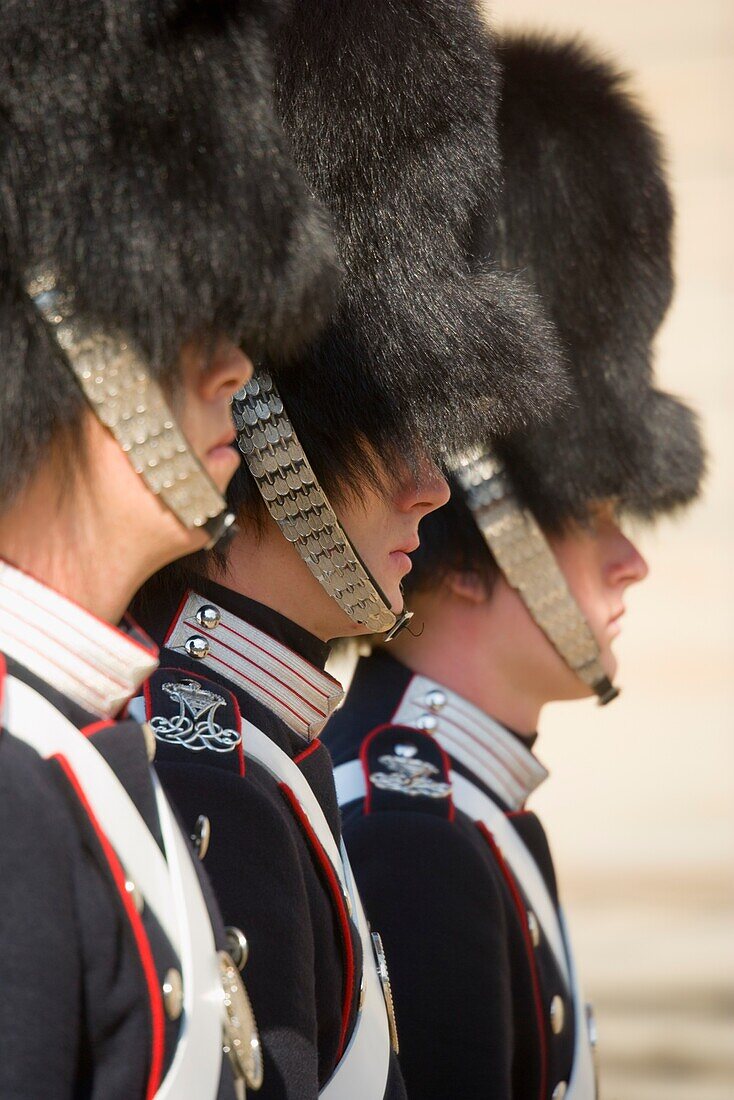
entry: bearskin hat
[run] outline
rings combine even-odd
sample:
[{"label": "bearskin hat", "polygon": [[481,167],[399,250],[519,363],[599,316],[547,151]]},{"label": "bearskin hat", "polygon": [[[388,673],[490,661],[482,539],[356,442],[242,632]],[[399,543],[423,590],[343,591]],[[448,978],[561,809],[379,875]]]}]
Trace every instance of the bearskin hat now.
[{"label": "bearskin hat", "polygon": [[338,268],[326,212],[312,197],[291,158],[273,103],[272,41],[285,6],[277,0],[64,0],[49,7],[38,0],[10,0],[0,22],[0,463],[0,499],[5,504],[15,482],[23,480],[57,430],[79,418],[82,397],[23,293],[24,278],[41,263],[55,269],[63,286],[74,290],[77,311],[133,336],[158,376],[169,381],[180,344],[193,334],[221,332],[242,343],[250,355],[271,351],[283,356],[305,340],[331,309]]},{"label": "bearskin hat", "polygon": [[465,445],[467,437],[489,428],[498,434],[539,421],[560,388],[554,338],[532,290],[494,268],[491,255],[474,264],[469,257],[469,234],[476,209],[495,209],[499,187],[499,156],[496,125],[498,67],[492,40],[472,0],[301,0],[279,34],[276,55],[276,93],[282,119],[301,171],[333,217],[345,280],[337,315],[303,358],[309,369],[293,375],[279,388],[301,439],[321,478],[338,464],[361,436],[382,454],[386,447],[407,456],[416,443],[434,452]]},{"label": "bearskin hat", "polygon": [[517,36],[501,42],[502,94],[498,123],[505,176],[498,217],[493,204],[479,217],[473,246],[477,256],[492,255],[508,270],[521,272],[538,292],[559,334],[573,386],[571,401],[531,433],[516,432],[498,446],[517,492],[544,526],[552,529],[568,518],[584,518],[591,501],[616,498],[622,511],[649,519],[689,502],[698,494],[706,461],[696,416],[684,403],[654,386],[651,344],[669,305],[673,287],[671,247],[673,208],[657,134],[628,93],[620,73],[581,44]]}]

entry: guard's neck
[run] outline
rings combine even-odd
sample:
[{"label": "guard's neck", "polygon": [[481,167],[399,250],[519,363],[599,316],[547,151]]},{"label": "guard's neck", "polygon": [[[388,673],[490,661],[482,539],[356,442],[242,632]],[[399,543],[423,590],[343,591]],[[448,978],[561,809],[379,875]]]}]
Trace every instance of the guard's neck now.
[{"label": "guard's neck", "polygon": [[458,694],[509,729],[523,736],[534,735],[537,731],[541,709],[548,700],[539,696],[528,681],[508,667],[505,650],[506,640],[487,631],[485,618],[469,613],[454,601],[428,598],[417,602],[413,633],[404,632],[389,645],[388,652],[414,672],[436,681]]}]

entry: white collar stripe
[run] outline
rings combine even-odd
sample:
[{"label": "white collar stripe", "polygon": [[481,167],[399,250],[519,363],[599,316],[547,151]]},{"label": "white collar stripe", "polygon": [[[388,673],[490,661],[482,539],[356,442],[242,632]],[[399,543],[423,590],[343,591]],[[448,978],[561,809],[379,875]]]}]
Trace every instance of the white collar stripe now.
[{"label": "white collar stripe", "polygon": [[459,735],[464,735],[468,740],[476,743],[485,753],[489,753],[497,762],[502,770],[507,771],[517,785],[523,787],[532,776],[530,770],[522,766],[499,740],[492,742],[456,721],[449,712],[444,715],[446,725],[452,726],[457,730]]},{"label": "white collar stripe", "polygon": [[392,718],[393,723],[418,727],[432,733],[445,751],[471,772],[513,810],[521,808],[529,796],[548,775],[547,771],[517,737],[484,712],[442,685],[423,676],[413,675]]},{"label": "white collar stripe", "polygon": [[0,561],[0,649],[51,686],[99,718],[110,718],[116,714],[157,666],[157,654],[68,599],[6,563]]},{"label": "white collar stripe", "polygon": [[293,651],[287,650],[291,659],[291,663],[281,659],[273,652],[269,651],[266,644],[259,644],[255,639],[259,633],[265,643],[278,644],[272,639],[251,627],[252,637],[248,638],[223,621],[222,626],[233,633],[239,638],[253,646],[267,657],[271,658],[290,673],[300,679],[310,688],[325,699],[329,698],[330,692],[314,683],[295,666],[296,662],[301,660]]},{"label": "white collar stripe", "polygon": [[[274,685],[293,695],[314,713],[318,718],[324,718],[327,712],[314,704],[302,694],[291,687],[287,681],[280,677],[288,673],[275,674],[272,670],[272,662],[268,661],[268,653],[262,649],[263,656],[260,662],[254,660],[244,652],[218,638],[210,642],[210,653],[213,646],[223,648],[245,665],[251,667],[256,676],[258,672],[267,671],[274,681]],[[244,677],[250,683],[258,686],[258,679],[253,680],[238,668],[228,665],[231,669]],[[200,633],[200,629],[197,623],[186,620],[185,624],[192,633]],[[228,630],[222,622],[222,627]],[[221,663],[226,663],[219,657]]]},{"label": "white collar stripe", "polygon": [[[194,637],[204,638],[207,652],[195,659],[205,667],[226,669],[227,678],[282,719],[292,730],[308,740],[318,736],[343,696],[341,685],[329,675],[312,665],[286,646],[257,628],[194,592],[189,592],[168,634],[166,644],[169,648],[183,650],[193,656],[185,644]],[[196,618],[202,608],[214,609],[214,616]]]}]

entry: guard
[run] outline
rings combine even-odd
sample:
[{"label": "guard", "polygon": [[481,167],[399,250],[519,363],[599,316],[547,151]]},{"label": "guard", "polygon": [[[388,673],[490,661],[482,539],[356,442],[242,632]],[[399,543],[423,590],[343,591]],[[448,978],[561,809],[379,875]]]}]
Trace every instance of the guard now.
[{"label": "guard", "polygon": [[[302,3],[281,42],[278,66],[279,101],[301,168],[334,216],[346,286],[335,321],[303,358],[309,369],[285,377],[272,359],[234,399],[234,416],[246,465],[229,495],[242,528],[223,556],[172,568],[151,582],[137,604],[144,623],[163,647],[162,665],[136,704],[156,733],[158,772],[187,825],[204,815],[212,836],[205,862],[228,922],[245,927],[253,953],[246,975],[261,1029],[265,1063],[264,1095],[307,1100],[376,1100],[404,1095],[394,1055],[398,1045],[386,964],[374,921],[370,934],[344,853],[331,762],[319,736],[342,698],[341,686],[324,671],[329,638],[369,633],[396,634],[408,620],[401,589],[421,518],[447,499],[446,486],[430,460],[455,426],[452,409],[460,386],[498,399],[483,403],[496,428],[523,409],[523,419],[534,411],[510,371],[510,354],[541,385],[541,408],[557,377],[553,346],[531,300],[511,286],[505,301],[502,276],[471,269],[462,251],[475,209],[497,175],[494,121],[496,61],[473,6],[452,0],[420,15],[412,4],[342,4],[335,20],[328,4]],[[437,148],[424,132],[425,113],[434,111]],[[440,207],[443,187],[455,202],[451,224]],[[440,156],[446,176],[439,183],[425,169]],[[420,237],[414,231],[425,217],[431,222]]]},{"label": "guard", "polygon": [[283,350],[330,308],[336,265],[323,211],[310,200],[275,119],[270,89],[272,15],[262,3],[160,4],[62,2],[50,7],[30,1],[3,11],[1,42],[0,287],[0,853],[0,1095],[18,1100],[81,1098],[233,1100],[261,1083],[262,1065],[257,1030],[240,972],[245,958],[242,933],[225,931],[205,877],[150,765],[156,746],[152,731],[119,715],[157,665],[157,648],[123,612],[141,581],[166,562],[215,542],[232,524],[223,495],[233,470],[230,398],[252,374],[251,356],[267,345]]},{"label": "guard", "polygon": [[501,46],[504,80],[500,123],[505,179],[500,215],[482,218],[474,236],[477,255],[493,254],[536,285],[560,334],[568,360],[571,401],[547,426],[483,448],[467,448],[454,470],[452,503],[427,519],[412,572],[406,580],[419,628],[361,660],[344,707],[330,723],[325,739],[334,758],[345,840],[367,912],[380,930],[390,962],[407,1093],[418,1100],[465,1098],[594,1100],[593,1020],[580,992],[546,835],[526,802],[547,774],[533,750],[540,710],[548,701],[597,695],[601,704],[614,699],[616,663],[612,651],[627,588],[645,577],[646,564],[618,526],[621,515],[655,518],[693,500],[699,489],[704,457],[695,418],[686,406],[653,386],[650,347],[671,297],[671,205],[656,137],[612,68],[579,45],[513,38]]}]

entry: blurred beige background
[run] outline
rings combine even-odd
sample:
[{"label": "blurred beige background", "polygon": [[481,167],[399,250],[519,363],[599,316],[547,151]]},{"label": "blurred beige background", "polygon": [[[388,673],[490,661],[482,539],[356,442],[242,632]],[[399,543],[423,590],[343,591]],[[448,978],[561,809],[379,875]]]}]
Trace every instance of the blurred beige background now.
[{"label": "blurred beige background", "polygon": [[603,1100],[734,1100],[734,721],[731,714],[734,662],[733,535],[734,529],[734,382],[730,365],[734,340],[734,149],[731,118],[734,107],[734,5],[731,0],[494,0],[489,9],[494,26],[582,33],[634,74],[633,86],[666,138],[678,213],[677,260],[678,292],[658,345],[658,371],[664,386],[688,396],[702,414],[712,456],[706,499],[683,520],[641,540],[652,569],[647,583],[630,595],[620,648],[624,694],[610,709],[599,711],[591,703],[560,706],[547,714],[537,751],[553,775],[531,803],[549,826],[588,996],[595,1001],[599,1024]]}]

